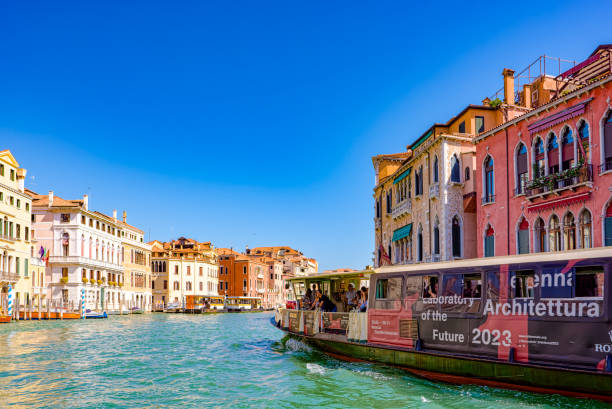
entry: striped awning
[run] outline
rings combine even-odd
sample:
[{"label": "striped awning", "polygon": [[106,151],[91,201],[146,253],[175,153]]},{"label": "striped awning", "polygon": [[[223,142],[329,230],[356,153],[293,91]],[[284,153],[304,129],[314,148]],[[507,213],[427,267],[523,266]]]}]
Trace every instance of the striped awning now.
[{"label": "striped awning", "polygon": [[393,233],[393,236],[392,241],[394,242],[406,237],[410,236],[412,228],[412,223],[395,230]]},{"label": "striped awning", "polygon": [[590,197],[591,192],[585,192],[570,196],[562,197],[555,200],[548,201],[531,205],[527,207],[528,212],[532,212],[544,210],[562,206],[567,206],[574,203],[585,201]]},{"label": "striped awning", "polygon": [[411,171],[411,168],[409,168],[400,174],[395,178],[394,179],[393,184],[397,184],[398,183],[409,175]]},{"label": "striped awning", "polygon": [[588,99],[561,111],[546,117],[538,121],[528,125],[528,129],[531,135],[538,132],[543,130],[554,126],[567,120],[572,118],[583,114],[586,108],[586,106],[593,98]]}]

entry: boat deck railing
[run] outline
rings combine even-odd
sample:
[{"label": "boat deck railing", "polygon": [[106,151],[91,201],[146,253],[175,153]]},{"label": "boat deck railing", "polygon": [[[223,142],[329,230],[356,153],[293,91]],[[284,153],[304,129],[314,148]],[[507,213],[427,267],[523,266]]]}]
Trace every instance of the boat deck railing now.
[{"label": "boat deck railing", "polygon": [[318,310],[303,310],[281,309],[276,311],[275,320],[281,327],[289,332],[299,335],[316,336],[319,334],[328,334],[336,336],[340,340],[354,342],[367,342],[367,313],[355,312],[325,312]]}]

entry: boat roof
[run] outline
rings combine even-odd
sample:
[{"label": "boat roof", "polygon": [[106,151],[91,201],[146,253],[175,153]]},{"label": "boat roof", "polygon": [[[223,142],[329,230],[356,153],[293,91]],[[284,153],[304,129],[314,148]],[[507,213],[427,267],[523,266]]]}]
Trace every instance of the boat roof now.
[{"label": "boat roof", "polygon": [[409,264],[386,266],[375,269],[375,273],[413,272],[435,271],[445,269],[460,268],[472,268],[511,264],[542,263],[575,260],[581,260],[603,258],[612,258],[612,247],[598,247],[600,248],[570,250],[566,251],[534,253],[517,255],[489,257],[426,263]]},{"label": "boat roof", "polygon": [[299,281],[326,280],[349,279],[354,278],[360,278],[362,279],[367,278],[374,273],[374,270],[360,270],[362,271],[342,272],[337,272],[316,274],[312,274],[304,276],[290,278],[286,281],[293,282]]}]

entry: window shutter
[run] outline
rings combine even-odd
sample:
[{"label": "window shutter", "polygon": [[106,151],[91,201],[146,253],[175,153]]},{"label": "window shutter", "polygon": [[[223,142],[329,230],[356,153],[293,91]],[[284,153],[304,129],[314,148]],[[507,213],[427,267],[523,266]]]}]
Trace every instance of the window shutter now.
[{"label": "window shutter", "polygon": [[519,241],[518,246],[518,253],[521,254],[528,254],[529,252],[529,230],[523,229],[525,230],[519,230],[518,237]]},{"label": "window shutter", "polygon": [[605,246],[612,246],[612,217],[606,217],[605,220],[605,228],[604,226],[605,232]]}]

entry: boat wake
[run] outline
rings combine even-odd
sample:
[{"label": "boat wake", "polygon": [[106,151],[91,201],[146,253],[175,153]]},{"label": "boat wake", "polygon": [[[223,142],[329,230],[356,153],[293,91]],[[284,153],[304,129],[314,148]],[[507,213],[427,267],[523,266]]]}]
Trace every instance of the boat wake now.
[{"label": "boat wake", "polygon": [[316,374],[321,375],[325,374],[325,368],[320,365],[312,363],[307,363],[306,366],[307,370],[312,374]]},{"label": "boat wake", "polygon": [[303,352],[310,353],[312,352],[312,348],[308,345],[302,342],[292,338],[290,338],[285,341],[284,345],[286,350],[297,352]]}]

